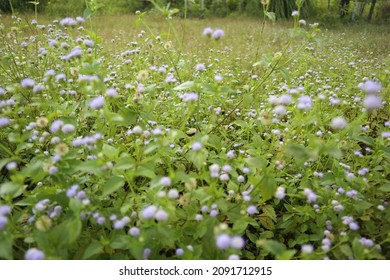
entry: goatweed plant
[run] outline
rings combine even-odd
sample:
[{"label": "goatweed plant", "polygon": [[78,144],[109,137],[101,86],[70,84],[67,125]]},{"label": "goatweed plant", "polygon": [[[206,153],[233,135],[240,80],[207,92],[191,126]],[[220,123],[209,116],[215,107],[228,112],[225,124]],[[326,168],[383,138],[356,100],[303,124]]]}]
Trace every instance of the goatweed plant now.
[{"label": "goatweed plant", "polygon": [[[26,25],[20,17],[12,16],[12,24],[1,22],[0,108],[0,259],[385,259],[389,258],[389,195],[390,121],[388,112],[390,75],[388,57],[379,63],[376,57],[355,49],[341,36],[336,39],[320,31],[317,24],[308,24],[296,14],[292,31],[283,33],[286,38],[284,46],[277,46],[260,60],[243,61],[251,58],[228,46],[234,39],[233,30],[208,25],[190,39],[200,46],[188,52],[171,17],[173,12],[167,9],[169,32],[158,34],[149,27],[143,14],[139,12],[137,22],[147,29],[122,45],[112,40],[115,47],[103,48],[103,38],[83,27],[85,18],[66,18],[44,25],[35,21]],[[256,46],[247,45],[248,51],[255,53]]]}]

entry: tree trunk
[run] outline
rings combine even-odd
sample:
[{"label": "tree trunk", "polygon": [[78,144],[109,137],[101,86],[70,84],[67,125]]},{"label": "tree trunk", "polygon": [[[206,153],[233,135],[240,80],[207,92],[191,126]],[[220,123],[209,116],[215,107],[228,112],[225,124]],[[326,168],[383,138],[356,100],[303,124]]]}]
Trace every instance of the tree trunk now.
[{"label": "tree trunk", "polygon": [[372,18],[373,13],[375,8],[376,2],[378,0],[372,0],[372,1],[368,17],[368,21],[370,21]]}]

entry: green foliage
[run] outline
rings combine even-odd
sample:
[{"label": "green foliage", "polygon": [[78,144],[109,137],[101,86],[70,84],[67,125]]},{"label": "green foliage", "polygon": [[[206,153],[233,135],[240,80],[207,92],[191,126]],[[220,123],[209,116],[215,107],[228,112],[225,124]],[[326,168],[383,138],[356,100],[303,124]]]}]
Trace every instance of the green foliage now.
[{"label": "green foliage", "polygon": [[[390,62],[386,52],[389,40],[373,29],[337,32],[320,31],[317,24],[295,20],[293,27],[250,21],[180,21],[171,17],[178,11],[162,2],[155,6],[162,18],[137,12],[137,17],[102,17],[99,13],[111,8],[109,3],[87,1],[88,13],[96,24],[92,26],[79,18],[50,22],[50,27],[40,23],[27,23],[16,16],[2,18],[0,74],[0,259],[23,259],[30,248],[37,248],[49,259],[225,259],[238,257],[244,259],[389,259],[389,205],[390,183],[386,172],[390,167],[389,116],[387,110],[390,73],[386,70]],[[217,39],[201,34],[206,26],[214,29],[224,25],[224,35]],[[212,1],[205,1],[206,9],[213,9]],[[373,41],[384,42],[371,49]]]}]

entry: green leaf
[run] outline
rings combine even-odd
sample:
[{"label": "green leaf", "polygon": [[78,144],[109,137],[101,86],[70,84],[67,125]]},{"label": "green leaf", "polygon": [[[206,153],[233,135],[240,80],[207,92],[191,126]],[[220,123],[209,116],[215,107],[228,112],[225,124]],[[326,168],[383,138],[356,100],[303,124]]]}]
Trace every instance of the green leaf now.
[{"label": "green leaf", "polygon": [[68,244],[71,244],[75,242],[78,238],[81,233],[82,227],[82,223],[80,219],[79,218],[75,218],[68,223],[67,232],[67,238]]},{"label": "green leaf", "polygon": [[295,250],[287,250],[285,251],[280,254],[279,254],[276,256],[277,260],[291,260],[293,258],[297,251]]},{"label": "green leaf", "polygon": [[195,84],[193,81],[189,81],[185,82],[175,87],[174,90],[185,90],[193,88]]},{"label": "green leaf", "polygon": [[7,182],[0,185],[0,196],[4,198],[4,197],[8,195],[12,198],[15,198],[21,195],[26,187],[28,186],[20,183],[11,182]]},{"label": "green leaf", "polygon": [[352,249],[355,261],[356,260],[363,260],[365,258],[364,255],[364,247],[357,238],[355,238],[352,243]]},{"label": "green leaf", "polygon": [[263,200],[266,201],[270,199],[274,196],[275,193],[277,188],[275,179],[269,175],[265,175],[261,181],[258,187]]},{"label": "green leaf", "polygon": [[385,184],[378,189],[382,192],[390,192],[390,183],[387,183]]},{"label": "green leaf", "polygon": [[233,227],[233,231],[239,233],[237,234],[242,234],[246,229],[248,226],[248,222],[246,220],[242,219],[241,219],[234,222]]},{"label": "green leaf", "polygon": [[291,144],[288,144],[285,150],[287,154],[290,154],[295,160],[299,162],[303,162],[309,159],[310,156],[309,155],[305,147],[302,145],[294,143],[289,143]]},{"label": "green leaf", "polygon": [[286,246],[281,243],[277,241],[273,240],[259,240],[255,243],[258,247],[262,247],[266,250],[268,251],[275,256],[283,254],[286,249],[285,247]]},{"label": "green leaf", "polygon": [[120,189],[125,183],[125,181],[123,177],[117,176],[113,176],[115,177],[110,178],[103,187],[102,194],[102,196],[106,196]]},{"label": "green leaf", "polygon": [[357,201],[356,203],[355,201],[353,205],[354,207],[359,213],[363,213],[366,210],[372,207],[374,205],[370,203],[365,201]]},{"label": "green leaf", "polygon": [[0,239],[0,259],[4,259],[9,260],[13,259],[13,252],[12,247],[13,243],[12,236],[11,234],[4,234]]},{"label": "green leaf", "polygon": [[340,250],[346,257],[350,257],[353,256],[353,253],[350,246],[348,244],[344,244],[340,246]]},{"label": "green leaf", "polygon": [[262,208],[262,209],[265,215],[270,218],[275,222],[277,221],[276,218],[276,214],[274,209],[271,205],[267,205]]},{"label": "green leaf", "polygon": [[113,159],[117,157],[118,157],[119,151],[119,150],[112,146],[107,144],[103,144],[102,151],[105,156],[109,159]]},{"label": "green leaf", "polygon": [[92,241],[88,247],[86,249],[82,257],[82,259],[89,259],[93,256],[99,254],[103,252],[103,245],[100,243],[96,241]]}]

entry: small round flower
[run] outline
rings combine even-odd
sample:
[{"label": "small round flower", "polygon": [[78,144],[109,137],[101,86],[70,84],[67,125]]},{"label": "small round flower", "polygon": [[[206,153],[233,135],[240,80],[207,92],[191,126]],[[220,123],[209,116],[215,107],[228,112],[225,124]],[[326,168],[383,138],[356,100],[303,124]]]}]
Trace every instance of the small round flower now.
[{"label": "small round flower", "polygon": [[196,221],[200,221],[203,220],[203,216],[200,214],[196,214],[195,219]]},{"label": "small round flower", "polygon": [[304,254],[310,254],[312,253],[314,249],[313,245],[309,244],[303,244],[301,248],[301,252]]},{"label": "small round flower", "polygon": [[172,199],[177,199],[179,196],[179,191],[178,193],[177,189],[172,189],[168,191],[168,197]]},{"label": "small round flower", "polygon": [[20,84],[21,84],[21,87],[26,88],[33,88],[35,84],[35,81],[32,79],[30,78],[26,78],[22,80]]},{"label": "small round flower", "polygon": [[295,10],[292,12],[292,17],[298,17],[299,16],[299,12]]},{"label": "small round flower", "polygon": [[11,214],[12,209],[11,208],[11,207],[7,205],[3,205],[1,206],[0,207],[0,216],[5,216]]},{"label": "small round flower", "polygon": [[146,219],[149,219],[154,217],[157,211],[157,207],[153,205],[150,205],[146,207],[141,211],[141,216]]},{"label": "small round flower", "polygon": [[362,86],[361,84],[361,89],[365,91],[368,94],[375,94],[381,91],[381,85],[380,83],[375,81],[367,80]]},{"label": "small round flower", "polygon": [[151,253],[151,249],[149,248],[145,248],[144,250],[143,257],[144,259],[148,259],[150,257]]},{"label": "small round flower", "polygon": [[299,20],[299,25],[306,26],[307,23],[306,22],[304,19],[300,19],[302,20]]},{"label": "small round flower", "polygon": [[94,109],[98,109],[102,107],[105,103],[104,97],[103,96],[99,96],[94,98],[90,101],[89,106],[90,108]]},{"label": "small round flower", "polygon": [[167,187],[171,185],[171,179],[168,177],[162,177],[160,180],[160,184],[165,187]]},{"label": "small round flower", "polygon": [[165,211],[160,209],[161,210],[158,210],[155,214],[155,219],[158,221],[166,221],[168,219],[168,215],[166,211],[165,213]]},{"label": "small round flower", "polygon": [[104,224],[106,220],[105,217],[101,216],[99,217],[98,217],[96,221],[99,225],[103,225]]},{"label": "small round flower", "polygon": [[176,255],[178,256],[182,256],[184,254],[184,250],[181,248],[177,248],[176,251]]},{"label": "small round flower", "polygon": [[206,36],[211,37],[212,33],[213,33],[213,29],[209,27],[206,27],[203,31],[203,32],[202,34]]},{"label": "small round flower", "polygon": [[140,126],[136,125],[138,126],[134,126],[132,130],[133,134],[140,135],[143,131],[143,130]]},{"label": "small round flower", "polygon": [[128,232],[128,234],[135,237],[140,235],[140,229],[136,227],[131,227]]},{"label": "small round flower", "polygon": [[113,226],[113,228],[119,230],[124,228],[126,224],[124,220],[123,222],[122,218],[121,220],[118,220],[114,221]]},{"label": "small round flower", "polygon": [[4,127],[10,124],[10,122],[9,118],[5,117],[0,117],[0,128]]},{"label": "small round flower", "polygon": [[228,259],[229,260],[240,260],[240,257],[236,254],[231,254]]},{"label": "small round flower", "polygon": [[221,181],[229,181],[230,177],[229,179],[229,174],[224,173],[220,175],[219,178]]},{"label": "small round flower", "polygon": [[50,132],[55,133],[65,124],[60,120],[56,120],[54,121],[53,122],[50,127]]},{"label": "small round flower", "polygon": [[109,97],[116,97],[118,94],[116,90],[112,88],[110,88],[106,90],[105,95]]},{"label": "small round flower", "polygon": [[206,68],[204,64],[203,63],[199,63],[195,66],[195,70],[198,71],[206,71]]},{"label": "small round flower", "polygon": [[280,200],[284,199],[285,195],[286,197],[285,188],[283,187],[278,187],[276,193],[275,192],[275,197],[279,199]]},{"label": "small round flower", "polygon": [[218,234],[216,238],[216,246],[220,249],[226,249],[230,247],[231,243],[231,239],[229,235],[227,234]]},{"label": "small round flower", "polygon": [[345,128],[348,124],[344,118],[342,117],[336,117],[332,119],[331,123],[331,127],[337,130],[339,130]]},{"label": "small round flower", "polygon": [[245,182],[245,177],[241,175],[240,174],[237,178],[237,180],[240,184],[241,183]]},{"label": "small round flower", "polygon": [[358,230],[359,229],[359,225],[355,222],[352,222],[348,224],[349,228],[352,230]]},{"label": "small round flower", "polygon": [[257,213],[258,211],[257,207],[253,205],[249,205],[247,208],[247,210],[246,210],[249,215],[253,215]]},{"label": "small round flower", "polygon": [[218,40],[222,37],[224,36],[224,31],[221,29],[216,29],[212,34],[213,39]]},{"label": "small round flower", "polygon": [[45,258],[45,253],[36,248],[30,248],[25,254],[24,258],[26,259],[24,260],[44,260]]},{"label": "small round flower", "polygon": [[218,209],[212,209],[209,214],[211,216],[209,217],[214,217],[218,216],[219,213]]},{"label": "small round flower", "polygon": [[2,215],[0,215],[0,230],[3,230],[8,223],[8,218]]},{"label": "small round flower", "polygon": [[76,129],[74,125],[70,124],[66,124],[64,125],[63,125],[61,129],[63,133],[67,134],[72,132],[76,130],[74,129]]},{"label": "small round flower", "polygon": [[367,110],[371,110],[376,109],[382,106],[382,102],[381,98],[374,94],[370,94],[368,95],[367,95],[363,102],[364,106]]},{"label": "small round flower", "polygon": [[231,247],[235,249],[241,249],[245,246],[245,242],[243,238],[240,236],[234,236],[231,238],[230,245]]},{"label": "small round flower", "polygon": [[199,142],[194,142],[191,147],[193,151],[198,151],[202,148],[202,144]]},{"label": "small round flower", "polygon": [[13,170],[15,170],[17,167],[17,163],[14,161],[12,161],[6,164],[6,169],[10,171]]}]

